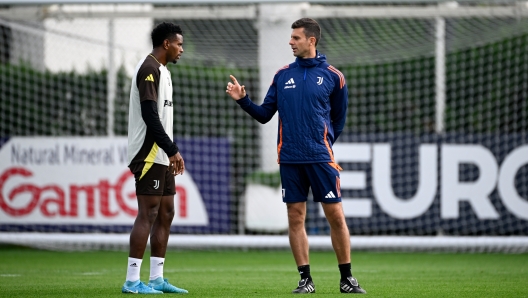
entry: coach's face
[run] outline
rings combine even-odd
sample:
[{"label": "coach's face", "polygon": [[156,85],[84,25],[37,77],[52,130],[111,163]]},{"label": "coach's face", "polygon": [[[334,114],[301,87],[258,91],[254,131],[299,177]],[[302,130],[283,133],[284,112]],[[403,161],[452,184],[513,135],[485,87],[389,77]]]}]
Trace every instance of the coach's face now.
[{"label": "coach's face", "polygon": [[311,48],[315,46],[315,38],[313,37],[307,38],[304,32],[304,28],[295,28],[292,32],[289,44],[291,46],[294,56],[302,58],[308,58],[311,52]]},{"label": "coach's face", "polygon": [[176,34],[176,37],[170,40],[168,40],[166,56],[167,57],[167,61],[170,62],[177,63],[177,62],[181,57],[182,53],[184,52],[183,47],[183,36],[179,34]]}]

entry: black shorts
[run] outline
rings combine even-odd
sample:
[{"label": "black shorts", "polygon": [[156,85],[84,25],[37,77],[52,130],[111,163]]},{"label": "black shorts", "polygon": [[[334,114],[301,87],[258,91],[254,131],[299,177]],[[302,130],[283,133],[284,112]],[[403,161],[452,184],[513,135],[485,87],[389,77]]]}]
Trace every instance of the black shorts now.
[{"label": "black shorts", "polygon": [[164,196],[175,195],[175,178],[169,170],[168,172],[168,166],[154,163],[148,163],[142,162],[128,165],[135,178],[136,195],[153,195]]}]

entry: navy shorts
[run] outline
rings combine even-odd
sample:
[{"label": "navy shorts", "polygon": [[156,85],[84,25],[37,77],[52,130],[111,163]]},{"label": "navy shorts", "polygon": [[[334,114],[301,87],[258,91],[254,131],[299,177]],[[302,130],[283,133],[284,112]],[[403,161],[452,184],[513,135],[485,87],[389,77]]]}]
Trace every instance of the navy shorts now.
[{"label": "navy shorts", "polygon": [[280,173],[282,185],[282,192],[283,202],[287,203],[306,202],[307,200],[309,189],[311,187],[315,202],[334,203],[341,202],[340,183],[340,176],[338,170],[328,163],[315,163],[311,164],[280,164]]}]

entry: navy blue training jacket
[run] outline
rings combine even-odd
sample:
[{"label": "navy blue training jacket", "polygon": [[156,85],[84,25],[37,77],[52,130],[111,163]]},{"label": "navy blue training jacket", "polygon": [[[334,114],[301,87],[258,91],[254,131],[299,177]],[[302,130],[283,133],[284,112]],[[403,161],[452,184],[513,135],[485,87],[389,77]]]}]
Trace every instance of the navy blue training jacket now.
[{"label": "navy blue training jacket", "polygon": [[261,106],[252,103],[248,95],[237,101],[244,111],[261,123],[267,123],[278,110],[279,113],[278,137],[277,141],[278,163],[293,164],[328,162],[338,167],[334,160],[332,146],[342,131],[345,123],[348,100],[348,92],[344,76],[340,71],[326,62],[326,56],[317,52],[316,58],[303,59],[298,57],[295,62],[281,68],[275,75],[272,83]]}]

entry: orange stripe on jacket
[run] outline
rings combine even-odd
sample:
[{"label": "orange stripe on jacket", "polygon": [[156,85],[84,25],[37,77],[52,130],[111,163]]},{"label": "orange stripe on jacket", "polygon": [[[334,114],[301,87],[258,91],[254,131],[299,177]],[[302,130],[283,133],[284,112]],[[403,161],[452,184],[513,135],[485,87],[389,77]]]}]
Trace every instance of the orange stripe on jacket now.
[{"label": "orange stripe on jacket", "polygon": [[328,151],[332,162],[329,163],[329,165],[336,169],[336,170],[341,171],[342,169],[335,161],[334,157],[333,152],[327,138],[328,130],[328,129],[325,123],[324,141],[326,147]]},{"label": "orange stripe on jacket", "polygon": [[340,184],[340,178],[336,176],[336,184],[337,196],[340,197],[341,197]]},{"label": "orange stripe on jacket", "polygon": [[339,76],[340,80],[340,89],[342,89],[345,84],[345,79],[343,74],[337,69],[331,65],[327,67],[329,70],[335,73]]},{"label": "orange stripe on jacket", "polygon": [[277,155],[278,153],[277,163],[281,164],[280,163],[280,153],[282,145],[282,122],[280,118],[279,119],[279,144],[277,146]]},{"label": "orange stripe on jacket", "polygon": [[289,68],[289,64],[287,65],[286,65],[277,70],[276,74],[281,70]]},{"label": "orange stripe on jacket", "polygon": [[[278,71],[274,74],[276,74],[280,71],[284,69],[285,69],[289,68],[289,64],[287,65],[286,65],[277,70]],[[270,85],[270,87],[273,83],[273,79]]]}]

